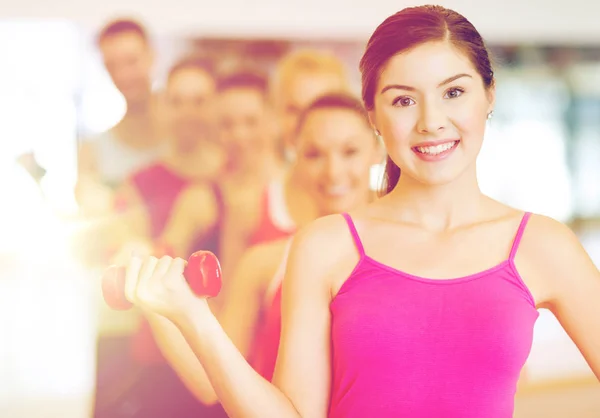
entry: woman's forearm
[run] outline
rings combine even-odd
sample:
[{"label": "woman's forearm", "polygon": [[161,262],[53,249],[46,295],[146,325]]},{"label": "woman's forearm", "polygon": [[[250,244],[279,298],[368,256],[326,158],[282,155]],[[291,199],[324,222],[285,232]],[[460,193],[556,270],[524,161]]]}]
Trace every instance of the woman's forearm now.
[{"label": "woman's forearm", "polygon": [[235,418],[301,418],[299,414],[288,397],[275,386],[259,375],[248,363],[224,331],[206,303],[200,307],[201,311],[189,317],[193,319],[180,326],[180,330],[194,353],[200,361],[213,388],[222,405],[230,417]]},{"label": "woman's forearm", "polygon": [[190,392],[201,402],[206,405],[212,405],[218,403],[219,401],[210,381],[202,365],[195,354],[191,349],[181,332],[175,325],[166,318],[150,313],[146,313],[146,317],[151,327],[158,346],[164,356]]}]

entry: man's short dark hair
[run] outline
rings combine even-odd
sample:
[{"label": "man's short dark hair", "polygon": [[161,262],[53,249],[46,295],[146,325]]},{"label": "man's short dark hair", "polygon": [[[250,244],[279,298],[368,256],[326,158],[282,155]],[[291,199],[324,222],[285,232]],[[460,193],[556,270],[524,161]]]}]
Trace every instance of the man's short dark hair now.
[{"label": "man's short dark hair", "polygon": [[149,39],[148,33],[145,27],[139,22],[133,19],[125,18],[120,18],[111,21],[104,26],[99,33],[97,40],[98,44],[107,38],[125,33],[132,32],[138,34],[144,41],[148,41]]}]

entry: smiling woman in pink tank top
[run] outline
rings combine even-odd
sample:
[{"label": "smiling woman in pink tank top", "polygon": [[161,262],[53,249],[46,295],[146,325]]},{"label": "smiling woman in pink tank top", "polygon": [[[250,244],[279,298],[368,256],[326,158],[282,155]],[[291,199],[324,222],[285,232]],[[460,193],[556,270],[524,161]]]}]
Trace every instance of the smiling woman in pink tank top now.
[{"label": "smiling woman in pink tank top", "polygon": [[373,128],[386,145],[388,157],[383,198],[350,213],[320,218],[294,236],[283,284],[281,340],[273,384],[258,375],[236,349],[208,308],[206,300],[193,297],[182,275],[182,260],[171,260],[173,267],[165,274],[156,274],[147,260],[131,260],[129,279],[141,292],[130,296],[134,303],[163,314],[179,327],[200,362],[230,417],[318,417],[497,418],[511,418],[519,373],[529,355],[538,308],[547,308],[555,315],[580,350],[596,375],[600,377],[600,274],[572,232],[557,221],[508,207],[482,194],[477,183],[476,161],[495,102],[495,78],[482,37],[467,19],[455,12],[435,5],[403,9],[385,20],[373,33],[361,62],[363,99]]}]

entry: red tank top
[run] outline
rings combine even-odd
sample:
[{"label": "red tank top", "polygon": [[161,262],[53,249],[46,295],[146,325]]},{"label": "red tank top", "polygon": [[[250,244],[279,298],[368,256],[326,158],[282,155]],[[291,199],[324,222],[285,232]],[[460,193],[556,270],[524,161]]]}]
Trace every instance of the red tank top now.
[{"label": "red tank top", "polygon": [[177,174],[161,163],[157,163],[139,171],[133,175],[131,180],[139,195],[145,207],[150,219],[151,237],[156,238],[160,235],[165,227],[176,199],[183,190],[190,184],[189,180]]},{"label": "red tank top", "polygon": [[[275,276],[259,313],[254,335],[251,345],[248,359],[253,368],[267,380],[271,380],[277,355],[280,336],[280,305],[281,295],[279,287],[283,275],[282,264]],[[250,241],[250,246],[283,239],[292,235],[295,231],[296,227],[290,215],[285,201],[284,186],[283,181],[275,181],[268,186],[264,194],[259,225]],[[284,256],[287,258],[287,248]]]},{"label": "red tank top", "polygon": [[265,305],[261,320],[257,325],[257,328],[249,362],[258,374],[270,381],[273,376],[279,347],[281,328],[281,286],[278,286],[269,304]]},{"label": "red tank top", "polygon": [[254,233],[252,234],[249,242],[250,246],[285,238],[295,232],[296,226],[288,210],[285,200],[284,185],[282,181],[278,180],[271,183],[265,191],[262,199],[260,216],[258,225]]},{"label": "red tank top", "polygon": [[282,282],[291,244],[291,239],[286,247],[282,261],[267,290],[260,316],[260,320],[257,325],[255,335],[250,353],[249,362],[255,370],[262,376],[269,381],[272,379],[277,357],[280,339],[281,327],[281,302]]},{"label": "red tank top", "polygon": [[[156,163],[136,173],[131,180],[139,195],[148,213],[150,220],[151,236],[154,240],[159,237],[167,223],[174,205],[180,193],[191,184],[191,181],[174,172],[161,163]],[[142,320],[140,328],[132,340],[132,353],[135,359],[142,363],[156,363],[165,361],[154,340],[150,326],[147,321]],[[189,250],[190,254],[194,251],[202,249],[211,251],[218,255],[220,219],[213,229],[197,239]],[[219,188],[213,185],[213,189],[219,206],[222,210],[222,199]]]},{"label": "red tank top", "polygon": [[531,349],[534,326],[538,315],[533,298],[515,267],[514,258],[529,216],[525,214],[519,227],[508,258],[497,266],[465,277],[442,280],[429,279],[409,274],[380,263],[367,255],[351,217],[344,214],[359,255],[358,263],[331,303],[331,353],[332,379],[329,418],[390,417],[447,418],[509,418],[513,416],[514,399],[518,377]]}]

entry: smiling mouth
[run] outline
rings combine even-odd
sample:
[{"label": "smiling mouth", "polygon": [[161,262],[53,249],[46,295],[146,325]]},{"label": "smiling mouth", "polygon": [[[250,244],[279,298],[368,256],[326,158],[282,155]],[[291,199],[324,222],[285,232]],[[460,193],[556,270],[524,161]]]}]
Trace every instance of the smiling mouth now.
[{"label": "smiling mouth", "polygon": [[444,153],[456,147],[460,141],[456,139],[455,141],[447,142],[442,144],[430,146],[421,146],[413,147],[413,151],[417,152],[417,153],[429,156],[436,156]]}]

